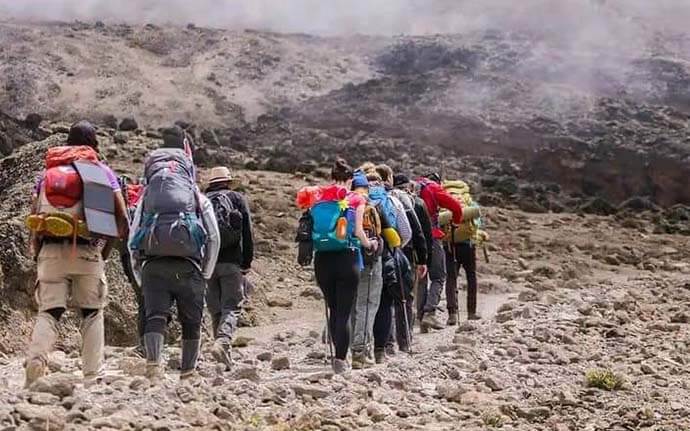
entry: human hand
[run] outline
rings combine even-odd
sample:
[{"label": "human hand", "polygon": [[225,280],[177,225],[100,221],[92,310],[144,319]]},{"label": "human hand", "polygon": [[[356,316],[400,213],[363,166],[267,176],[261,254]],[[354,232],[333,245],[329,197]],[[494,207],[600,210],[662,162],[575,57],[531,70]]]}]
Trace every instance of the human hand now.
[{"label": "human hand", "polygon": [[417,268],[418,278],[421,279],[425,277],[428,271],[427,265],[418,265]]}]

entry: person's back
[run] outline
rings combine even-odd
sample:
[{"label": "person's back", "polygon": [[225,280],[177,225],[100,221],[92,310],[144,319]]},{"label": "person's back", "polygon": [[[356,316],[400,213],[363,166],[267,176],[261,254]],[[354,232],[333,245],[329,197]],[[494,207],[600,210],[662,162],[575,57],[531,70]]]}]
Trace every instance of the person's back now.
[{"label": "person's back", "polygon": [[[105,262],[117,237],[124,233],[127,225],[124,204],[117,178],[110,168],[100,160],[96,151],[98,145],[95,128],[87,122],[81,121],[71,127],[66,146],[49,148],[46,157],[46,170],[41,176],[35,188],[31,214],[27,219],[27,225],[32,233],[32,244],[37,263],[37,297],[39,311],[28,351],[26,370],[26,386],[30,385],[46,372],[47,358],[57,339],[57,323],[68,307],[76,307],[82,318],[81,332],[83,344],[82,353],[82,370],[87,383],[93,383],[99,375],[102,364],[104,343],[103,310],[107,301],[107,285],[105,275]],[[96,223],[91,216],[94,211],[90,200],[96,198],[107,211],[98,210],[101,223]],[[90,187],[87,200],[84,187]],[[94,186],[92,180],[104,183]]]},{"label": "person's back", "polygon": [[216,267],[207,287],[207,303],[212,319],[214,337],[216,341],[212,350],[214,358],[227,366],[231,366],[231,342],[237,327],[238,316],[246,299],[247,293],[245,287],[247,283],[245,276],[251,267],[253,259],[253,235],[250,210],[244,195],[229,188],[232,180],[229,169],[225,167],[215,167],[211,171],[208,188],[205,193],[213,206],[219,228],[220,238],[220,251]]},{"label": "person's back", "polygon": [[163,146],[150,154],[145,163],[146,187],[135,212],[129,239],[129,244],[135,276],[142,286],[146,311],[146,320],[144,338],[147,362],[147,376],[154,382],[162,376],[161,362],[164,338],[173,303],[176,302],[182,330],[181,378],[193,377],[198,357],[205,292],[205,280],[212,276],[220,247],[218,227],[212,206],[208,199],[199,192],[195,184],[195,169],[185,139],[178,140],[165,140]]}]

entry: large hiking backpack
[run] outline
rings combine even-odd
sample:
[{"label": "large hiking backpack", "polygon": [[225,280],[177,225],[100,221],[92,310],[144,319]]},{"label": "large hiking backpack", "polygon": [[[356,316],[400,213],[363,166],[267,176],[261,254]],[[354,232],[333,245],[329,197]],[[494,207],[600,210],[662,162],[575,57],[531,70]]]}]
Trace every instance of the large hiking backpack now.
[{"label": "large hiking backpack", "polygon": [[40,182],[36,211],[27,218],[26,225],[32,231],[44,237],[78,237],[89,238],[89,233],[85,220],[83,198],[83,184],[80,174],[74,166],[74,162],[91,162],[96,164],[99,160],[98,155],[93,148],[86,146],[61,146],[49,148],[46,154],[45,163],[46,169]]},{"label": "large hiking backpack", "polygon": [[228,190],[216,191],[206,193],[214,209],[215,214],[219,229],[221,241],[221,249],[236,249],[242,247],[243,227],[244,216],[236,207],[231,198]]},{"label": "large hiking backpack", "polygon": [[199,199],[194,179],[194,167],[191,159],[183,150],[163,148],[153,151],[145,161],[145,175],[146,187],[144,191],[142,218],[139,229],[130,245],[132,249],[137,250],[145,257],[167,256],[174,257],[186,257],[201,261],[207,235],[200,217]]},{"label": "large hiking backpack", "polygon": [[346,200],[336,201],[320,201],[311,208],[310,212],[312,219],[312,239],[315,252],[341,251],[345,250],[352,249],[358,246],[354,235],[355,217],[354,211],[350,208]]},{"label": "large hiking backpack", "polygon": [[464,215],[462,223],[456,226],[452,224],[452,215],[449,211],[443,210],[439,215],[439,222],[442,228],[446,233],[445,240],[450,242],[457,243],[468,241],[477,241],[480,239],[478,233],[481,226],[481,220],[479,206],[472,198],[469,185],[462,181],[452,181],[448,180],[443,182],[444,189],[461,203],[464,211]]}]

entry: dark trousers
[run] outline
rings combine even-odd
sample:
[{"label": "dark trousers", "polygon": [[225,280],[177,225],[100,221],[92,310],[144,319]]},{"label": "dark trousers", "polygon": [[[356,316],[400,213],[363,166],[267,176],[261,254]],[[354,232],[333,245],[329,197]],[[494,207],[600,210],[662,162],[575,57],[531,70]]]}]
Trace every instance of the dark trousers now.
[{"label": "dark trousers", "polygon": [[[458,307],[457,292],[458,277],[460,268],[464,269],[466,275],[467,285],[467,305],[468,315],[476,314],[477,310],[477,285],[476,262],[476,246],[468,241],[448,247],[446,247],[447,265],[448,275],[446,285],[446,290],[448,298],[448,308],[449,312],[457,312]],[[450,291],[454,292],[454,304],[451,300]]]},{"label": "dark trousers", "polygon": [[170,317],[173,304],[177,304],[178,316],[182,329],[183,340],[200,340],[201,326],[203,315],[205,282],[199,269],[190,260],[179,258],[165,257],[155,259],[146,263],[142,270],[142,284],[146,314],[145,333],[154,333],[165,334]]},{"label": "dark trousers", "polygon": [[384,286],[381,297],[381,301],[375,317],[373,333],[374,331],[374,349],[384,349],[391,335],[391,330],[392,326],[394,297],[391,294],[388,287]]},{"label": "dark trousers", "polygon": [[245,281],[239,265],[232,263],[225,263],[219,262],[216,266],[213,276],[208,282],[206,298],[209,312],[212,318],[213,330],[214,337],[225,342],[230,342],[236,330],[239,314],[245,301],[245,291],[244,287]]},{"label": "dark trousers", "polygon": [[146,320],[146,313],[143,294],[141,287],[137,283],[132,271],[130,255],[126,247],[120,247],[120,257],[123,270],[132,288],[138,308],[137,313],[137,329],[140,340],[143,346],[143,338]]},{"label": "dark trousers", "polygon": [[314,262],[316,280],[324,295],[329,312],[329,331],[335,346],[335,355],[337,359],[345,360],[349,349],[350,337],[349,321],[351,312],[356,296],[360,274],[355,253],[350,251],[342,252],[316,252]]}]

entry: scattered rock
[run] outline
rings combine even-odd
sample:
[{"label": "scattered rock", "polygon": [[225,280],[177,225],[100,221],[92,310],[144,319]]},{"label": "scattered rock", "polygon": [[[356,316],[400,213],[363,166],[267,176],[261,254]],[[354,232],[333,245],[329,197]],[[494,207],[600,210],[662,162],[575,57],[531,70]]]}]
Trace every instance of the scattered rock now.
[{"label": "scattered rock", "polygon": [[139,126],[137,122],[134,118],[130,117],[127,117],[122,119],[118,127],[119,131],[132,131],[136,130],[140,127]]},{"label": "scattered rock", "polygon": [[292,300],[286,298],[280,297],[278,297],[268,298],[267,303],[270,307],[290,308],[294,305],[293,304]]},{"label": "scattered rock", "polygon": [[51,394],[61,398],[67,397],[73,395],[75,389],[76,379],[74,375],[59,373],[54,373],[39,379],[31,385],[30,390],[36,392],[42,392]]},{"label": "scattered rock", "polygon": [[253,366],[239,366],[232,374],[232,378],[236,380],[249,380],[255,382],[259,382],[261,379],[258,368]]},{"label": "scattered rock", "polygon": [[388,406],[375,402],[370,402],[367,406],[367,413],[371,419],[375,422],[381,422],[389,417],[393,414],[391,410]]},{"label": "scattered rock", "polygon": [[324,387],[313,385],[292,384],[290,387],[298,396],[309,396],[315,399],[319,399],[328,397],[332,391]]},{"label": "scattered rock", "polygon": [[282,356],[280,357],[274,358],[271,363],[271,367],[272,369],[277,371],[290,369],[291,366],[289,357],[287,356]]}]

